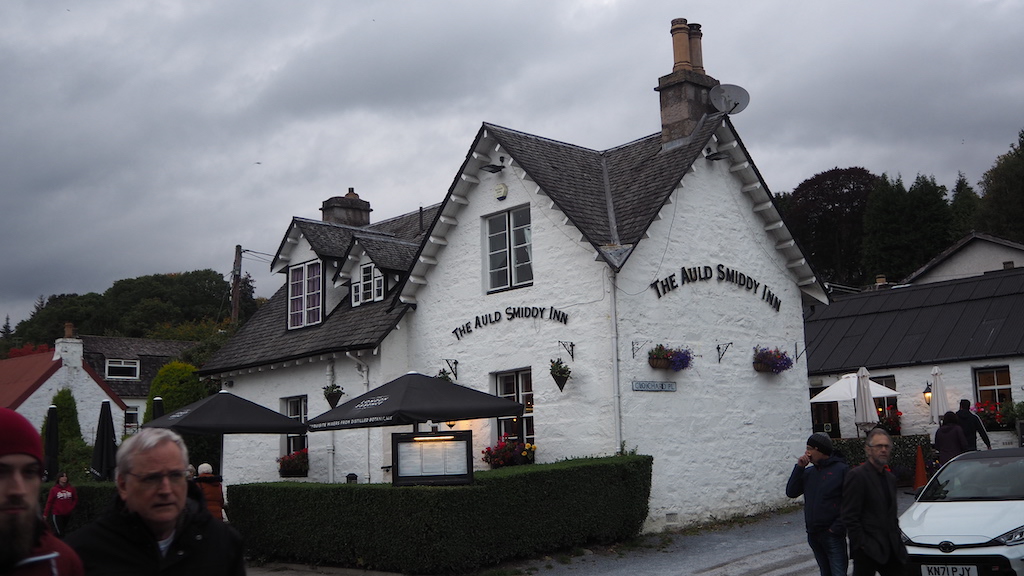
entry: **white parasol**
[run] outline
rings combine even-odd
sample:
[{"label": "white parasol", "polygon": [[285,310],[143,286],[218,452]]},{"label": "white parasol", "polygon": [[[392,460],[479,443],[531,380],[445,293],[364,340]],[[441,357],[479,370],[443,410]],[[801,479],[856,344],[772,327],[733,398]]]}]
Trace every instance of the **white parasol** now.
[{"label": "white parasol", "polygon": [[939,423],[941,418],[949,409],[949,404],[947,398],[941,369],[937,366],[933,366],[931,373],[932,380],[931,384],[932,392],[930,407],[931,424]]}]

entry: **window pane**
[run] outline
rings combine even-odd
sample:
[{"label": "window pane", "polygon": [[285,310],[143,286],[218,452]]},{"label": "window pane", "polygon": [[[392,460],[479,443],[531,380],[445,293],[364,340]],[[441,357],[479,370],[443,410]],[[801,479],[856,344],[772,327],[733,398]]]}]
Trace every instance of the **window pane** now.
[{"label": "window pane", "polygon": [[517,228],[530,225],[530,216],[529,207],[525,207],[512,212],[512,217],[513,227]]},{"label": "window pane", "polygon": [[488,248],[490,253],[492,253],[505,250],[507,243],[507,237],[503,234],[495,236],[491,235],[488,239]]},{"label": "window pane", "polygon": [[504,233],[506,229],[506,218],[505,214],[495,216],[488,218],[488,234],[492,235],[492,236],[500,233]]}]

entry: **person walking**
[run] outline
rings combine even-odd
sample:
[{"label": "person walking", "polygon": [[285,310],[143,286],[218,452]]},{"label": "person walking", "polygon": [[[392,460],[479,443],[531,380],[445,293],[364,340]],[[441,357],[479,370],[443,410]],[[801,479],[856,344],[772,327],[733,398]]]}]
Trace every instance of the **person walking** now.
[{"label": "person walking", "polygon": [[908,555],[902,540],[898,523],[896,485],[896,477],[887,469],[893,447],[892,439],[884,429],[877,427],[868,432],[865,443],[866,462],[851,469],[846,475],[843,492],[841,517],[848,534],[850,545],[850,556],[853,562],[853,576],[872,576],[877,573],[883,576],[903,576]]},{"label": "person walking", "polygon": [[195,479],[203,494],[207,509],[215,519],[221,519],[226,521],[226,517],[224,513],[225,504],[222,485],[222,477],[213,474],[212,466],[208,463],[203,463],[198,468],[199,475]]},{"label": "person walking", "polygon": [[0,407],[0,574],[14,576],[34,576],[38,575],[79,576],[84,575],[82,563],[75,552],[46,528],[40,513],[39,497],[42,484],[43,460],[42,440],[38,432],[28,420],[13,410]]},{"label": "person walking", "polygon": [[44,518],[57,536],[63,538],[66,532],[66,528],[71,515],[77,505],[78,499],[76,490],[70,483],[68,475],[65,471],[60,473],[55,484],[49,492],[43,514]]},{"label": "person walking", "polygon": [[936,432],[934,443],[938,454],[939,466],[943,465],[951,459],[967,450],[968,445],[962,429],[959,425],[957,415],[951,411],[947,411],[943,416],[941,420],[941,425]]},{"label": "person walking", "polygon": [[959,404],[960,408],[956,413],[959,424],[967,441],[967,451],[978,451],[977,440],[977,435],[980,435],[987,449],[991,450],[991,443],[982,421],[975,413],[970,410],[971,402],[966,399],[961,399]]},{"label": "person walking", "polygon": [[807,439],[805,452],[797,460],[786,486],[786,495],[792,499],[804,495],[804,515],[808,542],[819,568],[820,576],[846,576],[848,564],[846,532],[840,517],[843,486],[848,466],[841,453],[835,450],[828,435],[816,432]]},{"label": "person walking", "polygon": [[138,574],[196,576],[244,576],[246,572],[242,540],[238,532],[220,520],[212,518],[202,502],[201,492],[195,484],[187,481],[188,452],[182,438],[170,429],[144,428],[123,442],[117,453],[116,484],[118,496],[111,508],[97,520],[70,533],[66,540],[82,559],[87,576],[111,574]]}]

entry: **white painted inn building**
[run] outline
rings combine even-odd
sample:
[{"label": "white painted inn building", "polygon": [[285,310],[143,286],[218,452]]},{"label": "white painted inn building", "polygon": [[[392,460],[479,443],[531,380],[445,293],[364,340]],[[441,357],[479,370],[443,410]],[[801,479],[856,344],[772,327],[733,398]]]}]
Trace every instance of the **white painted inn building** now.
[{"label": "white painted inn building", "polygon": [[[457,430],[472,429],[477,454],[506,430],[537,445],[538,463],[635,449],[655,459],[648,531],[722,516],[758,512],[788,502],[782,488],[811,428],[802,303],[827,303],[825,293],[794,242],[729,115],[713,108],[708,91],[720,83],[703,72],[700,26],[676,19],[672,25],[675,67],[659,81],[662,131],[605,151],[592,150],[485,123],[479,129],[440,204],[385,221],[370,223],[370,204],[353,192],[323,202],[322,219],[292,218],[271,266],[286,279],[280,290],[201,371],[239,395],[299,418],[311,418],[329,410],[321,388],[332,382],[344,387],[346,401],[411,371],[434,375],[442,369],[457,373],[456,384],[515,399],[527,405],[522,420],[471,420],[454,423]],[[228,484],[278,480],[275,458],[304,445],[309,447],[309,481],[340,481],[353,472],[360,482],[390,482],[390,435],[410,426],[321,432],[298,436],[225,436],[225,479]],[[646,352],[657,344],[692,349],[693,366],[679,372],[652,369]],[[752,369],[753,347],[779,347],[797,359],[794,368],[777,375]],[[562,357],[573,373],[562,391],[549,375],[549,360]]]}]

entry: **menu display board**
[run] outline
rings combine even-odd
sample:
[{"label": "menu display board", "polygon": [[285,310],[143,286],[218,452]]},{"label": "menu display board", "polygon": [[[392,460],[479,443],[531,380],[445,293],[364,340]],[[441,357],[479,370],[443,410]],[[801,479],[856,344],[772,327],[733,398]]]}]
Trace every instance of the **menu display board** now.
[{"label": "menu display board", "polygon": [[473,481],[472,444],[472,431],[455,431],[443,433],[392,433],[392,443],[394,460],[392,485],[446,485],[469,484]]}]

